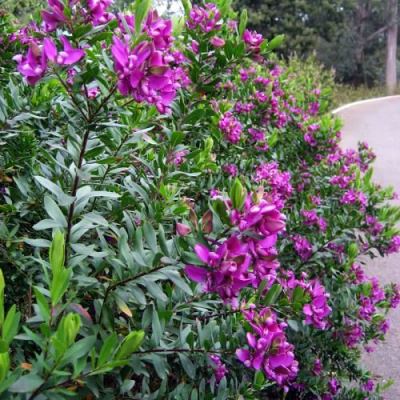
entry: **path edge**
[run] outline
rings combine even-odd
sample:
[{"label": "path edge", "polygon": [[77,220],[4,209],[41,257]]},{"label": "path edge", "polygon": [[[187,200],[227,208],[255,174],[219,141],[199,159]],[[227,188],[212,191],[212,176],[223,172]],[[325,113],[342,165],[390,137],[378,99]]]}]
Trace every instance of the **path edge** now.
[{"label": "path edge", "polygon": [[331,110],[332,114],[337,114],[349,108],[360,105],[375,102],[377,102],[390,99],[400,98],[400,95],[395,95],[391,96],[388,96],[380,97],[364,100],[362,100],[351,103],[341,106],[338,108],[332,111]]}]

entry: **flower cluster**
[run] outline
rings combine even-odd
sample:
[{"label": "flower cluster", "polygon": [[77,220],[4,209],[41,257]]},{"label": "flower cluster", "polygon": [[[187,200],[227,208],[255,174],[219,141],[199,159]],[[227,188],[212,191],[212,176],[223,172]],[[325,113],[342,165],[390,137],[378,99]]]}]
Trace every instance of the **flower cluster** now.
[{"label": "flower cluster", "polygon": [[223,133],[226,140],[232,144],[236,144],[240,141],[242,132],[242,126],[240,122],[235,118],[231,112],[226,112],[221,118],[219,122],[219,128]]},{"label": "flower cluster", "polygon": [[201,283],[204,291],[218,294],[224,301],[229,302],[236,307],[238,303],[238,297],[242,289],[251,285],[257,287],[264,279],[271,286],[275,280],[279,264],[275,259],[277,254],[275,246],[278,234],[284,230],[285,224],[284,217],[275,207],[262,198],[255,204],[250,196],[247,197],[242,211],[236,210],[231,210],[231,220],[233,225],[238,227],[239,231],[234,233],[213,251],[202,244],[196,244],[195,249],[196,255],[205,264],[206,268],[193,265],[187,265],[185,271],[188,277],[196,282]]},{"label": "flower cluster", "polygon": [[294,246],[296,252],[303,261],[307,261],[312,255],[313,251],[311,243],[305,237],[298,234],[297,234],[292,238]]},{"label": "flower cluster", "polygon": [[303,306],[303,312],[306,317],[305,323],[309,325],[313,325],[315,328],[323,330],[327,328],[328,326],[327,318],[330,314],[332,310],[328,305],[328,301],[329,295],[325,291],[325,289],[317,280],[307,287],[307,291],[311,298],[311,302]]},{"label": "flower cluster", "polygon": [[243,40],[246,45],[248,50],[251,52],[257,53],[260,51],[260,47],[262,43],[264,40],[263,36],[255,31],[251,31],[247,29],[246,29],[243,34]]},{"label": "flower cluster", "polygon": [[185,269],[186,275],[192,280],[201,284],[204,291],[216,293],[225,301],[230,301],[233,305],[237,306],[237,298],[241,290],[252,282],[252,277],[249,271],[251,263],[251,258],[248,252],[247,245],[241,242],[238,236],[233,236],[228,239],[214,251],[210,251],[205,245],[199,244],[195,245],[195,251],[199,259],[205,264],[207,268],[191,265],[187,265]]},{"label": "flower cluster", "polygon": [[151,11],[148,16],[142,31],[149,36],[150,40],[143,41],[132,48],[129,39],[114,36],[111,50],[114,61],[114,68],[118,75],[118,88],[121,94],[125,96],[131,95],[137,102],[145,102],[155,105],[160,113],[169,113],[171,103],[175,98],[178,89],[188,84],[188,78],[180,65],[184,59],[181,53],[171,51],[172,37],[172,21],[166,21],[158,17],[156,11]]},{"label": "flower cluster", "polygon": [[235,352],[238,358],[246,367],[264,371],[267,377],[282,386],[286,386],[296,378],[299,368],[294,353],[294,346],[287,342],[285,333],[286,323],[278,322],[276,314],[270,308],[265,308],[259,312],[252,310],[244,311],[243,316],[248,322],[252,329],[252,333],[247,333],[247,337],[248,349],[239,349]]},{"label": "flower cluster", "polygon": [[[93,24],[94,26],[108,23],[108,22],[116,17],[112,14],[108,10],[114,0],[87,0],[86,2],[82,2],[75,0],[68,0],[68,6],[72,11],[72,16],[67,11],[64,4],[61,0],[48,0],[48,9],[42,11],[42,16],[44,29],[48,32],[53,32],[59,27],[68,22],[71,23],[71,18],[78,19],[82,17],[85,22]],[[72,21],[75,23],[78,21]]]},{"label": "flower cluster", "polygon": [[208,3],[203,7],[199,6],[195,6],[191,9],[187,25],[190,29],[194,29],[199,28],[202,32],[207,33],[211,32],[211,31],[220,29],[222,25],[221,16],[220,12],[214,3]]},{"label": "flower cluster", "polygon": [[58,51],[56,45],[53,40],[49,38],[45,38],[42,44],[30,43],[28,51],[26,55],[21,55],[21,54],[14,56],[14,60],[18,63],[17,69],[26,79],[29,84],[33,85],[43,78],[47,71],[50,63],[56,64],[61,66],[74,64],[80,61],[85,55],[85,53],[82,49],[74,48],[65,36],[61,36],[60,39],[63,45],[63,50]]},{"label": "flower cluster", "polygon": [[228,370],[226,366],[221,360],[221,359],[218,355],[214,354],[212,354],[211,356],[210,354],[210,359],[213,365],[214,370],[214,374],[216,382],[216,383],[220,383],[221,381],[225,376],[228,372]]},{"label": "flower cluster", "polygon": [[304,222],[306,226],[316,226],[321,230],[319,231],[325,232],[327,228],[327,224],[324,218],[323,217],[319,217],[316,211],[317,210],[303,210],[301,211],[301,215],[303,218]]},{"label": "flower cluster", "polygon": [[271,199],[278,208],[283,208],[286,200],[291,196],[293,192],[293,188],[291,182],[291,174],[288,172],[284,172],[280,171],[278,163],[273,161],[274,162],[262,163],[256,168],[253,178],[255,182],[260,183],[264,183],[267,185],[266,188]]}]

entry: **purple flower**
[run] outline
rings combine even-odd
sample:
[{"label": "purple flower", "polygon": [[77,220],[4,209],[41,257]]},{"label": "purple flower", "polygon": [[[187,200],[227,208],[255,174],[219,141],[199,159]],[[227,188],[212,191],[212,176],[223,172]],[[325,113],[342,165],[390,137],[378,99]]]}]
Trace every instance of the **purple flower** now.
[{"label": "purple flower", "polygon": [[97,86],[93,86],[95,87],[89,87],[87,91],[87,94],[89,99],[93,99],[97,97],[100,93],[100,88]]},{"label": "purple flower", "polygon": [[177,89],[183,86],[184,74],[182,69],[173,67],[170,63],[174,63],[175,58],[169,54],[156,49],[153,43],[143,41],[131,50],[129,44],[114,36],[113,43],[111,50],[114,60],[114,68],[118,75],[118,88],[123,96],[132,95],[137,102],[145,102],[156,105],[159,112],[164,113],[169,112],[170,106],[176,95]]},{"label": "purple flower", "polygon": [[390,322],[387,320],[382,321],[379,325],[379,330],[384,334],[385,334],[389,331],[390,327]]},{"label": "purple flower", "polygon": [[39,28],[35,22],[31,21],[25,26],[21,28],[16,32],[11,34],[9,37],[9,41],[11,42],[18,41],[22,44],[39,43],[39,39],[34,35],[37,33],[43,33],[40,28]]},{"label": "purple flower", "polygon": [[327,225],[327,224],[324,218],[318,216],[315,210],[302,210],[301,212],[301,216],[303,217],[305,225],[308,226],[317,226],[322,232],[326,231]]},{"label": "purple flower", "polygon": [[260,141],[264,141],[265,139],[265,134],[263,131],[251,128],[250,127],[248,131],[252,139],[252,140],[256,142]]},{"label": "purple flower", "polygon": [[222,117],[219,122],[219,129],[224,133],[225,139],[231,143],[236,144],[240,141],[242,130],[242,126],[240,122],[235,118],[231,112],[226,112]]},{"label": "purple flower", "polygon": [[362,385],[362,389],[367,392],[371,392],[373,391],[375,386],[373,381],[370,379]]},{"label": "purple flower", "polygon": [[328,325],[327,317],[329,316],[332,310],[329,306],[327,302],[329,295],[325,292],[325,288],[317,281],[314,281],[314,283],[308,287],[307,291],[311,297],[311,302],[303,306],[303,312],[306,317],[305,323],[308,325],[313,325],[315,328],[323,330],[327,329]]},{"label": "purple flower", "polygon": [[198,257],[207,267],[207,269],[191,265],[185,266],[185,274],[192,280],[202,284],[203,290],[207,292],[217,293],[224,301],[237,305],[237,298],[241,289],[248,286],[252,281],[252,277],[249,273],[251,258],[247,250],[247,245],[241,242],[237,236],[232,236],[219,246],[215,252],[210,251],[206,246],[198,243],[195,247],[195,251]]},{"label": "purple flower", "polygon": [[350,189],[352,190],[349,190],[344,194],[340,200],[341,203],[347,205],[353,205],[357,203],[359,203],[361,207],[361,209],[365,209],[366,206],[368,202],[366,197],[364,193]]},{"label": "purple flower", "polygon": [[156,50],[166,50],[170,48],[173,42],[172,29],[172,21],[164,19],[159,17],[157,11],[154,10],[149,12],[143,30],[152,40],[152,42]]},{"label": "purple flower", "polygon": [[389,245],[386,251],[387,254],[397,253],[400,252],[400,235],[395,235],[391,240]]},{"label": "purple flower", "polygon": [[67,18],[64,14],[64,6],[61,0],[48,0],[49,10],[42,10],[42,16],[44,24],[44,27],[47,32],[51,32],[57,29],[58,26],[66,21]]},{"label": "purple flower", "polygon": [[315,376],[319,376],[321,373],[323,369],[323,367],[322,363],[320,359],[316,359],[314,362],[313,370],[312,371]]},{"label": "purple flower", "polygon": [[32,43],[29,48],[26,56],[21,55],[17,55],[12,58],[18,63],[17,69],[25,78],[29,85],[35,85],[45,75],[47,67],[47,59],[43,50],[40,49],[37,45]]},{"label": "purple flower", "polygon": [[250,195],[246,198],[242,212],[240,213],[236,210],[232,210],[231,217],[232,223],[238,226],[241,231],[247,231],[251,229],[256,233],[265,237],[271,236],[283,231],[285,227],[285,217],[277,210],[276,206],[267,202],[266,200],[262,199],[258,202],[254,202]]},{"label": "purple flower", "polygon": [[57,64],[62,65],[71,65],[81,60],[85,56],[85,52],[81,49],[73,48],[68,40],[65,36],[61,36],[60,39],[64,47],[63,51],[58,52],[55,43],[49,38],[45,38],[43,42],[43,49],[47,59]]},{"label": "purple flower", "polygon": [[108,7],[113,3],[113,0],[88,0],[87,2],[89,10],[90,20],[93,25],[100,25],[105,24],[115,17],[111,13],[107,12]]},{"label": "purple flower", "polygon": [[214,368],[214,373],[215,379],[217,384],[225,377],[228,372],[228,370],[225,364],[223,363],[218,355],[213,354],[209,356]]},{"label": "purple flower", "polygon": [[215,36],[210,41],[210,42],[214,47],[219,48],[224,47],[225,43],[225,40],[219,37]]},{"label": "purple flower", "polygon": [[353,275],[354,273],[354,278],[351,280],[356,284],[360,284],[365,282],[366,281],[366,277],[364,271],[361,266],[357,264],[353,264],[351,268],[351,271]]},{"label": "purple flower", "polygon": [[317,102],[313,102],[311,103],[310,103],[308,111],[311,116],[314,116],[318,114],[320,108],[320,104]]},{"label": "purple flower", "polygon": [[193,52],[193,53],[198,54],[199,52],[199,43],[197,41],[193,40],[192,41],[190,47]]},{"label": "purple flower", "polygon": [[293,237],[293,241],[295,250],[302,260],[302,261],[306,261],[309,260],[312,255],[312,246],[308,240],[304,237],[300,235],[296,235]]},{"label": "purple flower", "polygon": [[355,179],[355,175],[353,174],[351,175],[344,175],[334,176],[330,178],[329,182],[333,185],[339,186],[342,189],[346,189]]},{"label": "purple flower", "polygon": [[172,153],[168,156],[167,161],[169,163],[171,163],[178,167],[187,160],[186,159],[187,154],[189,154],[189,150],[185,149],[181,149],[183,150],[177,150]]},{"label": "purple flower", "polygon": [[317,142],[315,138],[313,133],[309,132],[307,132],[304,136],[304,141],[308,143],[311,147],[316,147],[318,143]]},{"label": "purple flower", "polygon": [[190,234],[191,233],[191,229],[188,225],[180,223],[176,223],[176,232],[178,236],[186,236]]},{"label": "purple flower", "polygon": [[[239,101],[235,105],[235,112],[241,114],[249,113],[254,110],[255,106],[253,103],[243,103]],[[250,132],[250,129],[249,130]]]},{"label": "purple flower", "polygon": [[329,390],[332,395],[336,395],[338,392],[340,388],[340,383],[337,379],[333,378],[329,380],[328,385]]},{"label": "purple flower", "polygon": [[364,332],[359,324],[353,324],[348,321],[346,321],[346,323],[344,335],[344,340],[346,345],[350,348],[354,348],[360,343],[364,336]]},{"label": "purple flower", "polygon": [[251,31],[246,29],[243,34],[243,40],[247,46],[247,49],[252,52],[256,53],[260,52],[260,47],[264,39],[263,36],[255,31]]},{"label": "purple flower", "polygon": [[221,15],[216,5],[211,3],[207,3],[204,7],[199,6],[195,6],[191,9],[187,23],[187,26],[192,30],[198,27],[202,32],[207,33],[216,30],[220,29],[222,25],[221,19]]},{"label": "purple flower", "polygon": [[[277,162],[270,162],[268,163],[262,163],[257,167],[255,172],[254,181],[258,183],[264,181],[265,181],[269,188],[272,197],[276,200],[285,200],[289,198],[293,192],[293,188],[290,182],[291,180],[291,176],[289,172],[281,172]],[[278,206],[277,201],[274,201],[277,206]]]},{"label": "purple flower", "polygon": [[392,284],[392,293],[390,297],[390,304],[391,308],[397,308],[400,303],[400,287],[396,284]]},{"label": "purple flower", "polygon": [[368,227],[368,231],[374,236],[378,236],[383,230],[384,228],[383,224],[380,223],[376,217],[369,215],[367,215],[366,218],[366,223]]},{"label": "purple flower", "polygon": [[237,176],[238,174],[238,169],[236,165],[234,164],[225,164],[223,167],[223,171],[227,174],[233,177]]},{"label": "purple flower", "polygon": [[298,371],[298,363],[295,359],[294,350],[294,346],[288,343],[284,331],[286,324],[278,323],[276,314],[268,308],[265,308],[258,313],[252,310],[247,311],[243,311],[244,318],[249,322],[253,332],[247,334],[248,349],[238,349],[235,354],[241,362],[248,368],[252,368],[256,370],[263,370],[267,377],[276,382],[281,386],[285,386],[289,384],[296,378]]},{"label": "purple flower", "polygon": [[219,190],[215,188],[211,188],[213,189],[210,189],[210,197],[213,199],[221,197],[221,194]]}]

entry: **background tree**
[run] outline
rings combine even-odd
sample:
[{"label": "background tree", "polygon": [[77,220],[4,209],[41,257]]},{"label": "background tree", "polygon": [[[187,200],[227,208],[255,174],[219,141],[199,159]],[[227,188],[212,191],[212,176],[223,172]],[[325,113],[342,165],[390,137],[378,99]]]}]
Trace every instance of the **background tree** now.
[{"label": "background tree", "polygon": [[[269,37],[284,32],[287,38],[286,42],[280,49],[281,54],[286,57],[293,51],[303,56],[307,56],[316,49],[318,59],[328,67],[333,67],[336,71],[338,80],[348,83],[357,84],[372,84],[384,80],[384,72],[386,39],[391,31],[391,49],[398,47],[392,39],[396,36],[394,22],[398,20],[394,15],[394,6],[397,6],[398,0],[277,0],[235,0],[234,5],[238,11],[243,8],[248,8],[250,12],[249,21],[250,27]],[[395,70],[392,57],[391,69]]]},{"label": "background tree", "polygon": [[387,47],[386,70],[386,83],[388,94],[394,94],[397,84],[397,58],[398,36],[398,8],[399,10],[398,0],[388,0],[388,22],[389,24],[387,32]]}]

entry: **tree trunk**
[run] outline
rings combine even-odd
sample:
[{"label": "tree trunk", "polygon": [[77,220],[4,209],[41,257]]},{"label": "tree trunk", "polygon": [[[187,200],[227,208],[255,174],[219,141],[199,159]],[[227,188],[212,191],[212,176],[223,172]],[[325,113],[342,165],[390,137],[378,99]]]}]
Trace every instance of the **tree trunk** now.
[{"label": "tree trunk", "polygon": [[365,71],[365,50],[366,42],[365,33],[368,22],[369,17],[371,12],[370,7],[371,6],[370,1],[366,0],[358,0],[357,3],[355,18],[356,45],[355,51],[356,71],[356,83],[358,84],[363,83],[364,85],[367,84],[366,76]]},{"label": "tree trunk", "polygon": [[398,0],[388,0],[388,6],[389,26],[387,32],[387,43],[386,66],[386,82],[387,92],[389,95],[393,95],[397,88],[397,56],[398,34]]}]

